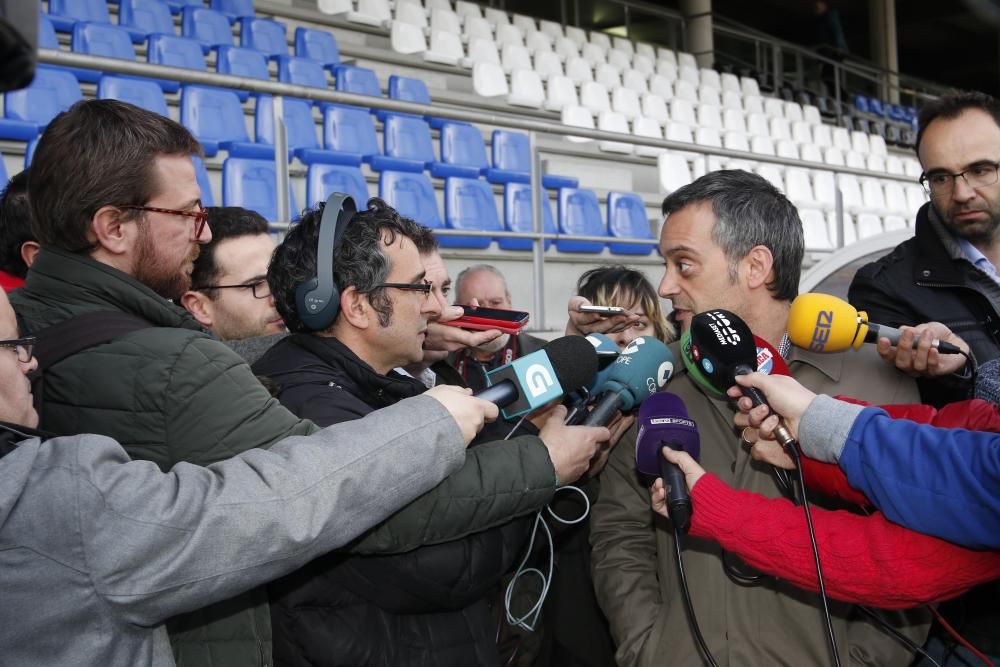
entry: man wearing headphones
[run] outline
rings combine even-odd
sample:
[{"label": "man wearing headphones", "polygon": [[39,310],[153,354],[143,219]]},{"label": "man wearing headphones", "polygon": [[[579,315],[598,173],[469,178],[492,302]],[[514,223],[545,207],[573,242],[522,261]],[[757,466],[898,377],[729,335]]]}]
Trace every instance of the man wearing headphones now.
[{"label": "man wearing headphones", "polygon": [[[565,410],[559,407],[538,434],[479,444],[469,450],[466,464],[437,487],[388,520],[342,554],[318,559],[298,572],[270,585],[276,662],[291,665],[500,665],[495,639],[498,614],[486,600],[523,550],[530,527],[529,519],[515,520],[546,506],[558,485],[574,481],[586,471],[598,443],[609,438],[608,429],[564,426]],[[355,212],[351,198],[334,195],[322,210],[306,212],[275,252],[267,275],[278,310],[293,333],[272,347],[253,367],[277,386],[279,399],[290,411],[324,425],[353,420],[426,390],[422,383],[393,369],[423,360],[426,328],[442,314],[419,251],[430,239],[430,230],[402,216],[379,199],[371,200],[367,211]],[[423,537],[423,547],[390,557],[371,557],[385,534]]]}]

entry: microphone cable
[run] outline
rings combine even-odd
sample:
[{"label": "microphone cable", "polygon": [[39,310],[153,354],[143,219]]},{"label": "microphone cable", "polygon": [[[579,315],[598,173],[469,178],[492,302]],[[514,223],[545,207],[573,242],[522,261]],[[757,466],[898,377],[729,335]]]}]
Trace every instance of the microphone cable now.
[{"label": "microphone cable", "polygon": [[688,585],[682,557],[682,533],[675,525],[674,532],[674,537],[677,571],[681,586],[684,606],[698,645],[704,656],[712,667],[719,667],[719,666],[707,645],[701,632],[693,606]]}]

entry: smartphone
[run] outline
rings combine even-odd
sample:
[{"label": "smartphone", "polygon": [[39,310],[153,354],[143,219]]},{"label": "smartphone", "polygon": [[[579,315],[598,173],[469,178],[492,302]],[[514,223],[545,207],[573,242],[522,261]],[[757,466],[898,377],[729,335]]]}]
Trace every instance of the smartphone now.
[{"label": "smartphone", "polygon": [[465,314],[457,319],[441,323],[466,329],[479,330],[497,329],[505,333],[517,334],[527,326],[529,319],[529,312],[462,305]]},{"label": "smartphone", "polygon": [[592,313],[609,316],[626,314],[626,309],[622,307],[612,306],[581,305],[577,307],[578,312],[587,313]]}]

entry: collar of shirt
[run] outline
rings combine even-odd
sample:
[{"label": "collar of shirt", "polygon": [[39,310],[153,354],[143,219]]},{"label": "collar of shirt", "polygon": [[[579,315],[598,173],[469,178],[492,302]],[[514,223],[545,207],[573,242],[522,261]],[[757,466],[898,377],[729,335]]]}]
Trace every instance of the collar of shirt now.
[{"label": "collar of shirt", "polygon": [[966,239],[960,237],[957,241],[964,255],[971,263],[996,282],[1000,284],[1000,275],[997,269],[983,253],[970,242]]}]

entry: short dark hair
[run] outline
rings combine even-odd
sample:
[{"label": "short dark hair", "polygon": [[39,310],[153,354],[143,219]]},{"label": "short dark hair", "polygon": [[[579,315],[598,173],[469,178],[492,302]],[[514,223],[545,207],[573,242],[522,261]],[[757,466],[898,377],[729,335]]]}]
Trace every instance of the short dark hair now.
[{"label": "short dark hair", "polygon": [[990,115],[996,124],[1000,127],[1000,102],[995,98],[985,93],[977,91],[956,91],[927,102],[920,108],[918,115],[918,128],[915,146],[915,151],[919,153],[919,149],[926,128],[937,118],[954,119],[967,109],[979,109]]},{"label": "short dark hair", "polygon": [[[381,326],[388,326],[391,320],[392,304],[384,289],[374,286],[385,281],[391,268],[382,243],[383,234],[391,244],[400,236],[415,240],[426,234],[427,228],[401,215],[381,199],[373,198],[368,201],[368,209],[355,214],[344,232],[334,259],[334,281],[341,291],[353,285],[361,292],[367,293],[370,302],[377,313]],[[275,302],[275,306],[289,329],[294,332],[307,331],[298,314],[295,294],[299,285],[316,274],[318,237],[324,204],[320,203],[318,208],[306,211],[275,250],[268,271],[268,280]]]},{"label": "short dark hair", "polygon": [[0,270],[17,277],[25,278],[28,268],[21,255],[21,247],[27,241],[32,241],[36,238],[31,229],[31,211],[28,196],[28,171],[24,170],[10,179],[0,198]]},{"label": "short dark hair", "polygon": [[628,308],[637,302],[641,305],[655,332],[656,337],[665,342],[672,342],[676,337],[676,329],[667,321],[658,292],[641,271],[621,265],[592,268],[581,275],[577,283],[577,295],[582,296],[595,305],[618,306]]},{"label": "short dark hair", "polygon": [[268,233],[268,221],[257,212],[240,207],[207,207],[208,217],[207,223],[212,233],[212,242],[200,245],[200,254],[194,263],[191,279],[192,289],[204,292],[212,299],[217,290],[203,287],[214,283],[218,280],[219,268],[216,259],[216,248],[224,240],[245,236],[255,236]]},{"label": "short dark hair", "polygon": [[[73,252],[87,252],[95,247],[89,235],[93,217],[100,208],[109,205],[144,205],[155,196],[158,185],[153,170],[155,159],[161,156],[202,155],[201,145],[182,125],[166,117],[117,100],[82,100],[54,118],[42,135],[32,161],[29,189],[34,233],[39,242]],[[122,214],[137,218],[142,212],[128,210]]]},{"label": "short dark hair", "polygon": [[709,173],[668,195],[663,201],[662,212],[665,217],[688,206],[709,201],[717,220],[712,229],[712,240],[721,247],[729,263],[730,279],[735,281],[737,264],[755,245],[763,245],[770,250],[774,258],[774,280],[768,286],[777,300],[792,300],[797,294],[804,252],[804,237],[802,224],[797,209],[785,196],[763,177],[743,170],[722,170]]}]

